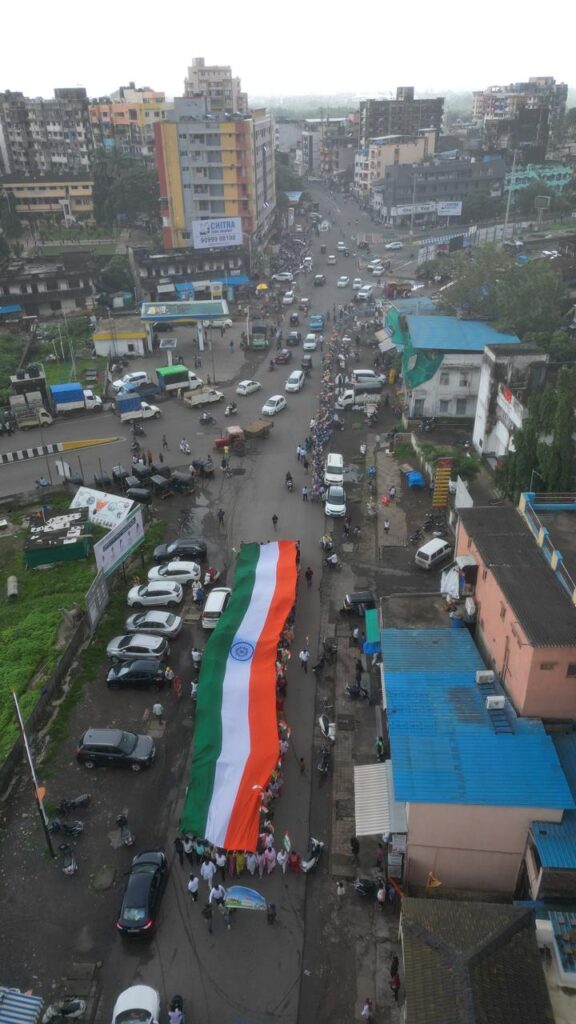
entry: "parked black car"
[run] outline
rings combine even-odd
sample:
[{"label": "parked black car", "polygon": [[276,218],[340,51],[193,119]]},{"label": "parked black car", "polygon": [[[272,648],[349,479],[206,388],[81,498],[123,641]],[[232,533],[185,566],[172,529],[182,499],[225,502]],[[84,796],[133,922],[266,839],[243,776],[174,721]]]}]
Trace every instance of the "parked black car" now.
[{"label": "parked black car", "polygon": [[145,688],[150,688],[158,692],[166,684],[165,667],[154,661],[142,659],[135,659],[113,665],[107,674],[106,681],[108,688],[118,690],[126,687]]},{"label": "parked black car", "polygon": [[156,562],[164,562],[178,559],[191,560],[206,559],[207,547],[204,541],[185,537],[176,539],[168,543],[157,546],[154,550],[153,557]]},{"label": "parked black car", "polygon": [[150,736],[137,734],[119,729],[97,728],[90,728],[80,737],[76,751],[76,759],[88,769],[105,766],[130,768],[135,773],[152,764],[156,753],[154,741]]},{"label": "parked black car", "polygon": [[164,887],[167,870],[167,860],[163,851],[145,850],[136,855],[133,859],[116,925],[117,929],[125,936],[150,936],[156,924],[156,917]]}]

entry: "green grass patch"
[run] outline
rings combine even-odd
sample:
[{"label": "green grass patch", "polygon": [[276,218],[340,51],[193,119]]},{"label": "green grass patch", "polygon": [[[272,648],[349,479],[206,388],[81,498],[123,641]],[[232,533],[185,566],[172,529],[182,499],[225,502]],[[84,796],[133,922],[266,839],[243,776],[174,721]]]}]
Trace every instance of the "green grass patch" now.
[{"label": "green grass patch", "polygon": [[[75,603],[85,608],[85,594],[94,579],[96,570],[92,559],[57,565],[51,568],[30,570],[24,566],[23,543],[26,534],[23,528],[16,536],[0,538],[0,656],[0,762],[4,760],[18,735],[11,690],[17,693],[25,721],[35,707],[43,689],[61,654],[61,649],[56,648],[57,633],[62,618],[61,609],[70,609]],[[77,673],[51,729],[51,737],[60,738],[67,729],[71,712],[82,692],[83,687],[101,664],[112,629],[126,616],[125,589],[123,584],[111,596],[110,605],[93,642],[82,655],[81,670]],[[142,550],[145,559],[165,535],[166,523],[156,522],[149,527]],[[19,580],[19,596],[13,604],[6,601],[6,580],[9,575],[17,575]]]}]

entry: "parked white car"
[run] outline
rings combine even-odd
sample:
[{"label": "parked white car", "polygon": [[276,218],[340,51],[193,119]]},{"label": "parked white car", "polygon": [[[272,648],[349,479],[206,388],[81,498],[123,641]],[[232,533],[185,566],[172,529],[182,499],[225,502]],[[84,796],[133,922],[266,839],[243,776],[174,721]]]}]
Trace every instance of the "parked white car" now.
[{"label": "parked white car", "polygon": [[177,582],[184,586],[185,585],[199,580],[201,576],[201,568],[196,562],[190,561],[181,561],[179,560],[166,563],[162,565],[152,567],[148,572],[148,581],[166,581]]},{"label": "parked white car", "polygon": [[133,586],[129,591],[127,597],[128,606],[138,608],[158,606],[176,606],[182,603],[184,594],[182,585],[177,582],[161,580]]},{"label": "parked white car", "polygon": [[181,617],[170,612],[159,609],[149,609],[151,610],[136,613],[128,617],[125,622],[125,628],[127,632],[144,633],[172,638],[176,637],[182,629],[183,621]]},{"label": "parked white car", "polygon": [[117,393],[121,391],[127,384],[142,384],[149,383],[149,378],[147,372],[143,371],[134,371],[124,375],[122,378],[112,382],[112,388]]},{"label": "parked white car", "polygon": [[134,985],[123,991],[118,997],[114,1006],[112,1018],[112,1024],[160,1024],[160,997],[158,992],[150,986],[144,985]]},{"label": "parked white car", "polygon": [[142,633],[132,633],[114,637],[108,644],[106,652],[111,661],[126,661],[136,659],[154,660],[158,661],[168,657],[170,651],[166,637]]},{"label": "parked white car", "polygon": [[343,486],[337,485],[330,485],[327,490],[325,502],[325,515],[333,517],[343,517],[346,513],[346,501],[345,492]]}]

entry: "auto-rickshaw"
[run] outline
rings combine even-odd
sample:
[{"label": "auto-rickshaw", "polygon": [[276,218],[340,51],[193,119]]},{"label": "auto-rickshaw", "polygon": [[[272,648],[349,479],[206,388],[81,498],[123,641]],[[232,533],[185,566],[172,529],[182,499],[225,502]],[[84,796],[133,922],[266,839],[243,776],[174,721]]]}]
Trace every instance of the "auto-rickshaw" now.
[{"label": "auto-rickshaw", "polygon": [[154,495],[163,499],[167,498],[173,494],[171,483],[171,481],[164,476],[158,474],[154,474],[150,477],[149,482],[152,487]]},{"label": "auto-rickshaw", "polygon": [[320,253],[323,255],[325,255],[327,251],[327,245],[323,243],[320,247]]},{"label": "auto-rickshaw", "polygon": [[191,494],[193,491],[193,478],[190,473],[178,471],[173,471],[170,478],[172,487],[174,491],[180,494]]},{"label": "auto-rickshaw", "polygon": [[308,375],[311,371],[313,367],[313,361],[311,353],[304,353],[301,360],[301,369]]},{"label": "auto-rickshaw", "polygon": [[148,505],[152,500],[152,492],[150,489],[141,487],[135,487],[129,489],[126,493],[126,497],[138,503]]}]

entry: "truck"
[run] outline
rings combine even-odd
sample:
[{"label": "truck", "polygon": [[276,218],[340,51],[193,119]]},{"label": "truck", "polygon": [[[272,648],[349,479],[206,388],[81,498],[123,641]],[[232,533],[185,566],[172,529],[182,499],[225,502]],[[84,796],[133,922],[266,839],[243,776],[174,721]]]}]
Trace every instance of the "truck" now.
[{"label": "truck", "polygon": [[44,408],[42,395],[39,391],[22,395],[9,396],[10,412],[17,427],[21,429],[32,429],[32,428],[50,425],[53,423],[53,418],[49,412]]},{"label": "truck", "polygon": [[372,392],[363,391],[361,387],[346,389],[340,393],[335,404],[336,410],[344,410],[356,406],[364,409],[369,406],[377,407],[379,402],[379,395]]},{"label": "truck", "polygon": [[204,382],[194,373],[185,366],[180,364],[161,367],[156,369],[156,373],[158,384],[162,391],[168,393],[175,392],[186,389],[188,391],[194,390],[203,387]]},{"label": "truck", "polygon": [[96,411],[102,411],[102,399],[91,390],[84,389],[80,383],[75,383],[51,385],[50,390],[53,410],[58,414],[81,410]]},{"label": "truck", "polygon": [[263,320],[256,320],[252,322],[249,338],[249,348],[256,350],[261,350],[269,348],[268,329],[268,323]]},{"label": "truck", "polygon": [[165,390],[162,390],[158,384],[147,382],[135,382],[133,383],[128,383],[122,388],[120,393],[124,396],[128,395],[139,396],[142,400],[151,401],[162,400],[168,397]]},{"label": "truck", "polygon": [[184,392],[183,400],[186,405],[192,408],[219,401],[221,401],[224,397],[223,393],[215,389],[209,388],[202,388],[197,390]]},{"label": "truck", "polygon": [[128,422],[141,419],[158,418],[162,415],[159,408],[144,401],[138,395],[127,395],[122,393],[117,396],[115,406],[121,422]]}]

